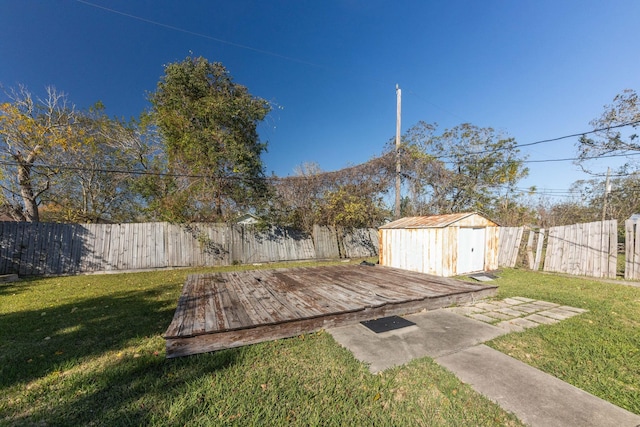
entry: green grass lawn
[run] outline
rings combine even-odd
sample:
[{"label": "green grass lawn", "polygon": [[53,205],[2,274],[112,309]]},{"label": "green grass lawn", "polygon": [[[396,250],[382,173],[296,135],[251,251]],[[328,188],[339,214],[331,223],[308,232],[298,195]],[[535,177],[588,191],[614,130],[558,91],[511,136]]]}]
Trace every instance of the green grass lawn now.
[{"label": "green grass lawn", "polygon": [[213,353],[169,360],[165,359],[163,333],[170,322],[186,275],[196,270],[176,270],[163,272],[47,278],[0,285],[0,425],[367,425],[521,425],[516,419],[476,393],[429,359],[419,360],[376,376],[324,332]]},{"label": "green grass lawn", "polygon": [[[45,278],[0,285],[0,425],[448,425],[521,425],[519,421],[482,397],[427,357],[374,376],[324,331],[289,339],[171,360],[165,359],[163,333],[170,322],[186,275],[199,270],[175,270],[162,272]],[[629,410],[640,414],[640,331],[640,289],[532,272],[508,270],[496,281],[500,288],[500,297],[523,296],[586,308],[591,311],[556,324],[506,336],[489,343],[494,347]]]},{"label": "green grass lawn", "polygon": [[582,278],[517,270],[506,270],[495,283],[499,285],[498,298],[513,296],[523,296],[586,309],[590,311],[550,326],[542,326],[501,337],[488,344],[494,348],[538,368],[597,396],[640,415],[640,288]]}]

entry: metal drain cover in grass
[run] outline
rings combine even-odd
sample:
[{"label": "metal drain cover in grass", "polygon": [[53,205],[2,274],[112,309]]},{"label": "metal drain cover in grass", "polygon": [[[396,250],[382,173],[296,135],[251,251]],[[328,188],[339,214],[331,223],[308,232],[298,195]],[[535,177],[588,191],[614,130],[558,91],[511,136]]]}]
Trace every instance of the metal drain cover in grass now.
[{"label": "metal drain cover in grass", "polygon": [[388,317],[380,318],[372,320],[359,322],[364,326],[376,333],[381,333],[389,331],[403,328],[415,325],[415,323],[398,316],[390,316]]}]

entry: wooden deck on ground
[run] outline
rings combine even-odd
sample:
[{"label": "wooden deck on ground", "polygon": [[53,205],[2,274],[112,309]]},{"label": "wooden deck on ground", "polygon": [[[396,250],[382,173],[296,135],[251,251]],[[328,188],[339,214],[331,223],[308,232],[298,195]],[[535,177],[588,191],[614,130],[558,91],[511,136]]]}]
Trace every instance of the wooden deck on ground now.
[{"label": "wooden deck on ground", "polygon": [[322,267],[262,270],[194,275],[189,276],[183,288],[173,320],[165,333],[167,358],[171,358],[224,349],[312,332],[322,329],[386,316],[413,313],[426,309],[431,310],[496,295],[497,287],[466,282],[380,266],[341,265]]}]

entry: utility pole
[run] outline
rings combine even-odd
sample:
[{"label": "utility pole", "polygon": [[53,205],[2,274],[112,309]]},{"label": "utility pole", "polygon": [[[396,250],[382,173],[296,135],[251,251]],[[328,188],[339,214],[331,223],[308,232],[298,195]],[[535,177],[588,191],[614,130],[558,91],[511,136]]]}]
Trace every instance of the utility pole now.
[{"label": "utility pole", "polygon": [[607,213],[609,195],[611,191],[610,176],[610,169],[608,166],[607,172],[605,186],[603,201],[602,217],[602,221],[606,221],[606,211]]},{"label": "utility pole", "polygon": [[395,209],[394,213],[395,219],[399,219],[401,215],[401,170],[400,155],[401,123],[401,90],[396,83],[397,107],[396,134],[395,146],[396,162],[395,200]]}]

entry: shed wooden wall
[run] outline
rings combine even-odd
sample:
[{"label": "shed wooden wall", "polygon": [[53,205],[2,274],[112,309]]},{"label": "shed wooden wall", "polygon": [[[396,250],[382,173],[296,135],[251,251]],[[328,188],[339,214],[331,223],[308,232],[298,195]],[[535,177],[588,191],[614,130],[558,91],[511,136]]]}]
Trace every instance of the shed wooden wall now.
[{"label": "shed wooden wall", "polygon": [[472,215],[446,227],[424,228],[386,229],[382,228],[379,231],[379,259],[381,265],[446,277],[457,275],[458,235],[460,228],[485,228],[485,245],[484,270],[494,270],[498,269],[499,243],[499,227],[493,222],[479,215]]},{"label": "shed wooden wall", "polygon": [[379,245],[379,256],[381,265],[446,277],[454,275],[457,261],[457,227],[448,227],[446,228],[399,229],[379,229],[380,240]]},{"label": "shed wooden wall", "polygon": [[488,271],[497,270],[499,263],[499,245],[500,227],[496,226],[490,226],[486,228],[486,241],[485,264],[485,270]]}]

